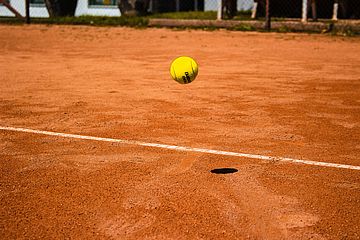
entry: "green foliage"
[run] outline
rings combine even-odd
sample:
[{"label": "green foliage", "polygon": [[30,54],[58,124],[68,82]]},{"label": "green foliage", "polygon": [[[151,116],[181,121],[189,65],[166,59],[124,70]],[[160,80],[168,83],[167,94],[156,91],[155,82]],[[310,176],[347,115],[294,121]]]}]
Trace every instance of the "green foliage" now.
[{"label": "green foliage", "polygon": [[[72,25],[84,25],[105,26],[119,26],[142,27],[146,27],[148,24],[148,19],[141,17],[112,17],[102,16],[104,17],[98,16],[81,16],[77,17],[64,17],[42,18],[32,18],[30,23],[41,24],[56,24],[63,25],[61,24]],[[12,23],[16,24],[23,23],[23,21],[12,18],[0,18],[0,22],[8,23]]]},{"label": "green foliage", "polygon": [[328,32],[330,35],[335,36],[353,37],[355,37],[360,36],[360,34],[350,29],[345,29],[347,30],[338,30],[340,31],[333,30],[330,32]]},{"label": "green foliage", "polygon": [[239,31],[254,31],[256,30],[253,26],[245,24],[240,24],[236,26],[230,29],[230,30]]},{"label": "green foliage", "polygon": [[279,27],[277,31],[280,32],[284,33],[289,32],[291,32],[291,29],[286,26],[282,26],[280,27]]},{"label": "green foliage", "polygon": [[160,13],[149,15],[149,18],[158,18],[177,19],[191,19],[212,20],[216,19],[217,15],[217,12],[215,11],[191,11],[189,12],[176,12]]},{"label": "green foliage", "polygon": [[0,17],[0,23],[11,24],[17,25],[25,23],[24,22],[24,20],[21,20],[17,18],[13,17]]},{"label": "green foliage", "polygon": [[235,20],[252,20],[251,17],[251,10],[247,11],[238,11],[236,16],[232,19]]},{"label": "green foliage", "polygon": [[[90,16],[68,17],[38,18],[31,18],[31,23],[36,24],[52,24],[75,25],[110,26],[126,26],[140,28],[148,27],[149,23],[149,19],[154,18],[181,19],[210,20],[216,19],[216,12],[210,12],[179,12],[155,14],[142,17],[126,17]],[[228,27],[229,30],[240,31],[264,31],[263,29],[251,24],[245,22],[241,22],[241,20],[249,20],[250,16],[249,12],[241,12],[236,16],[236,20],[240,20],[238,25],[232,27]],[[345,36],[359,36],[359,32],[355,26],[347,25],[349,26],[339,27],[335,28],[333,25],[329,25],[329,29],[325,29],[321,33],[325,34]],[[274,22],[284,22],[282,26],[272,29],[273,32],[297,32],[320,33],[319,29],[313,28],[315,29],[308,28],[307,30],[294,28],[291,24],[286,25],[291,22],[284,19],[274,19]],[[0,24],[24,24],[24,20],[11,17],[0,17]],[[198,29],[212,31],[221,28],[213,25],[207,26],[197,26],[177,27],[172,29]],[[263,22],[263,19],[258,19],[259,22]]]},{"label": "green foliage", "polygon": [[[149,18],[157,18],[176,19],[189,19],[210,20],[215,20],[217,17],[217,12],[215,11],[191,11],[189,12],[178,12],[158,13],[150,15],[149,14]],[[235,17],[231,20],[250,20],[251,18],[251,11],[239,11]]]},{"label": "green foliage", "polygon": [[98,16],[80,16],[78,17],[62,17],[52,18],[32,19],[32,23],[37,23],[60,24],[83,25],[106,26],[122,26],[141,27],[145,27],[149,24],[146,18],[136,17],[112,17],[102,16],[104,17]]}]

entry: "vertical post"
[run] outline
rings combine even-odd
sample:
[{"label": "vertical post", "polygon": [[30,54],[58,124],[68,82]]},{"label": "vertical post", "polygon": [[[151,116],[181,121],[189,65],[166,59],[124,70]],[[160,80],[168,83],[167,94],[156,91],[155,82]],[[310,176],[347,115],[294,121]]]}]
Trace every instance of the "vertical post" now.
[{"label": "vertical post", "polygon": [[308,6],[308,0],[302,0],[302,20],[300,21],[305,22],[307,22],[307,18]]},{"label": "vertical post", "polygon": [[312,12],[312,17],[313,21],[317,21],[317,13],[316,0],[312,0],[311,4]]},{"label": "vertical post", "polygon": [[154,12],[153,9],[153,0],[150,0],[149,3],[149,10],[152,14]]},{"label": "vertical post", "polygon": [[217,20],[222,20],[222,0],[217,0],[218,4],[217,16]]},{"label": "vertical post", "polygon": [[198,11],[198,0],[194,0],[194,11]]},{"label": "vertical post", "polygon": [[251,18],[254,19],[255,19],[257,14],[257,10],[258,2],[254,2],[254,5],[253,5]]},{"label": "vertical post", "polygon": [[271,19],[270,0],[266,0],[266,6],[265,21],[265,29],[266,31],[270,31],[271,29]]},{"label": "vertical post", "polygon": [[333,21],[337,21],[338,19],[338,4],[336,1],[333,6],[333,14],[332,19]]},{"label": "vertical post", "polygon": [[179,12],[180,10],[180,0],[176,0],[176,12]]},{"label": "vertical post", "polygon": [[28,24],[30,24],[30,0],[25,0],[25,5],[26,17],[25,17],[27,25]]},{"label": "vertical post", "polygon": [[153,10],[150,10],[154,13],[158,13],[159,9],[159,2],[158,4],[159,0],[151,0],[151,9]]}]

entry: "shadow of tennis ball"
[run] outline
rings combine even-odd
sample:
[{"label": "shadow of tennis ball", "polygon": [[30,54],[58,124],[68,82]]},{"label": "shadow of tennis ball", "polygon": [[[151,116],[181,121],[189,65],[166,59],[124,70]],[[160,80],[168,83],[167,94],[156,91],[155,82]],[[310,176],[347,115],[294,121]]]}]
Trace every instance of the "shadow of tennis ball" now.
[{"label": "shadow of tennis ball", "polygon": [[229,174],[233,173],[238,172],[238,170],[234,168],[216,168],[218,169],[214,169],[210,171],[211,173],[218,174]]}]

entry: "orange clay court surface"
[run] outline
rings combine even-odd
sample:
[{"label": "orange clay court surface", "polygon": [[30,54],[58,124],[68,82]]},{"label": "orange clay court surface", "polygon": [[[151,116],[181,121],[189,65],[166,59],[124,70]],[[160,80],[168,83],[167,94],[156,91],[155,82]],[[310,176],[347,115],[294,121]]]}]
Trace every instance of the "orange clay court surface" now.
[{"label": "orange clay court surface", "polygon": [[[2,239],[22,238],[57,239],[330,239],[360,239],[360,39],[303,34],[251,33],[223,31],[110,28],[35,25],[29,26],[0,25],[0,235]],[[193,83],[182,86],[170,78],[169,67],[172,60],[180,55],[191,56],[199,63],[199,75]],[[233,171],[227,174],[215,174],[221,167]],[[318,162],[342,164],[317,166]],[[287,161],[283,158],[299,159],[299,163]],[[48,135],[31,130],[49,131]],[[89,136],[99,138],[90,140]]]}]

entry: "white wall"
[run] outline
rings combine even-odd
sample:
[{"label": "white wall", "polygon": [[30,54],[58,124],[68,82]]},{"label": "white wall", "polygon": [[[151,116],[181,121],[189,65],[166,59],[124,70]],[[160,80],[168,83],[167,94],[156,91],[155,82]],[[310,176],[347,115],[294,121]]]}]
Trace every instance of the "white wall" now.
[{"label": "white wall", "polygon": [[75,16],[87,15],[100,16],[120,16],[121,14],[118,7],[116,6],[89,6],[88,4],[88,0],[78,0],[77,7],[75,12]]},{"label": "white wall", "polygon": [[[100,16],[122,16],[117,6],[96,6],[98,7],[88,5],[88,0],[78,0],[77,7],[76,6],[75,16],[87,15]],[[49,17],[48,11],[45,6],[40,7],[32,5],[34,6],[30,6],[30,17]],[[21,15],[25,16],[25,0],[10,0],[10,3]],[[253,4],[253,0],[238,0],[237,5],[239,10],[251,10]],[[205,11],[217,11],[217,0],[205,0],[205,5],[204,7]],[[9,11],[6,7],[0,5],[0,16],[10,16],[14,17],[14,14]]]},{"label": "white wall", "polygon": [[[48,11],[47,10],[45,6],[34,5],[30,5],[30,16],[33,17],[49,17]],[[25,1],[23,0],[10,0],[10,5],[15,9],[23,16],[25,16]],[[11,12],[4,6],[0,6],[0,16],[2,16],[15,17],[15,15]]]},{"label": "white wall", "polygon": [[16,16],[5,7],[1,5],[0,6],[0,16],[4,16],[9,17],[11,16],[12,17]]},{"label": "white wall", "polygon": [[[36,6],[36,5],[34,6],[30,5],[30,17],[49,17],[49,14],[47,10],[46,6]],[[24,8],[25,10],[25,5]]]},{"label": "white wall", "polygon": [[[117,6],[100,6],[96,7],[92,6],[88,6],[88,0],[78,0],[77,7],[76,6],[75,16],[87,15],[100,16],[121,16],[120,12]],[[48,11],[45,6],[34,5],[30,5],[30,17],[49,17]],[[10,5],[14,8],[23,16],[25,16],[25,0],[10,0]],[[0,16],[16,17],[12,12],[10,12],[5,6],[0,6]]]},{"label": "white wall", "polygon": [[[244,10],[251,10],[253,6],[254,2],[253,0],[237,0],[237,8],[239,11]],[[217,6],[218,8],[217,2],[218,0],[203,0],[205,1],[204,6],[204,11],[217,11]]]}]

